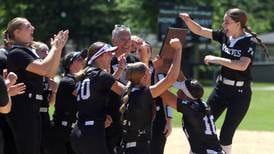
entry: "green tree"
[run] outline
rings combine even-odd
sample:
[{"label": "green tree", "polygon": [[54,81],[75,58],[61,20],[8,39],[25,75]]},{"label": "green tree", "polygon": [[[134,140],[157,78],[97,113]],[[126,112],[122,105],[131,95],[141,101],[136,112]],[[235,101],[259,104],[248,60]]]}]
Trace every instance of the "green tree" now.
[{"label": "green tree", "polygon": [[249,19],[248,24],[252,30],[258,33],[262,33],[273,30],[274,22],[274,15],[271,10],[274,6],[274,1],[268,0],[262,2],[258,0],[193,0],[189,1],[175,0],[122,0],[59,0],[52,1],[32,0],[25,0],[21,1],[15,0],[1,0],[0,5],[0,30],[3,31],[10,20],[17,16],[22,16],[28,18],[36,28],[35,33],[36,40],[47,42],[50,37],[60,29],[70,29],[70,39],[74,41],[78,48],[88,45],[92,41],[100,40],[105,41],[110,41],[112,28],[116,24],[125,24],[131,27],[134,34],[146,33],[157,33],[157,21],[160,3],[174,3],[180,5],[200,5],[205,6],[209,4],[213,6],[214,10],[213,15],[213,28],[217,28],[221,27],[224,13],[228,8],[237,7],[244,9],[248,14]]},{"label": "green tree", "polygon": [[0,26],[2,31],[11,19],[18,16],[23,16],[30,20],[35,27],[35,39],[41,41],[48,42],[49,38],[55,33],[61,29],[70,29],[70,39],[74,41],[77,46],[77,48],[81,47],[85,47],[91,42],[99,40],[106,41],[110,41],[111,31],[113,29],[113,25],[119,21],[119,12],[120,11],[116,10],[115,3],[106,1],[98,0],[88,1],[90,0],[70,0],[62,1],[64,0],[49,1],[35,0],[18,2],[17,0],[6,0],[0,4],[4,11],[0,11]]}]

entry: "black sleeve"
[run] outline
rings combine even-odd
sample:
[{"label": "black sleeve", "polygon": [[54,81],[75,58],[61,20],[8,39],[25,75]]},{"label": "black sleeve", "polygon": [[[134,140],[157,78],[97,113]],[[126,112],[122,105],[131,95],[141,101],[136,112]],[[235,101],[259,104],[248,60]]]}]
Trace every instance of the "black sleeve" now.
[{"label": "black sleeve", "polygon": [[212,39],[219,42],[219,43],[223,43],[225,38],[226,37],[224,32],[221,31],[223,30],[213,30],[212,35]]},{"label": "black sleeve", "polygon": [[99,76],[101,76],[100,80],[100,84],[101,82],[104,86],[102,87],[107,87],[105,88],[110,89],[115,82],[116,80],[112,75],[103,71],[100,72],[103,73]]},{"label": "black sleeve", "polygon": [[59,86],[58,87],[58,91],[56,92],[60,93],[64,92],[72,94],[72,93],[75,89],[75,83],[73,79],[68,78],[64,77],[60,82]]},{"label": "black sleeve", "polygon": [[9,53],[8,56],[8,65],[12,65],[15,67],[13,68],[21,69],[25,70],[28,65],[34,61],[34,58],[23,50],[19,49],[15,49]]},{"label": "black sleeve", "polygon": [[2,77],[0,75],[0,106],[4,106],[7,105],[7,104],[9,100],[9,98],[6,85]]}]

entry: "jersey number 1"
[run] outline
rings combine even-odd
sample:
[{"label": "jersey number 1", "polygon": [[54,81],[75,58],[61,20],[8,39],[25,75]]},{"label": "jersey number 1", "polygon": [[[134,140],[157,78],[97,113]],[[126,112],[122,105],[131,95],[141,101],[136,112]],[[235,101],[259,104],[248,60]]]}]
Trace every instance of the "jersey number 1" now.
[{"label": "jersey number 1", "polygon": [[76,86],[77,92],[77,101],[83,100],[87,100],[90,96],[90,80],[91,79],[87,78],[82,81],[78,82]]},{"label": "jersey number 1", "polygon": [[211,135],[216,134],[216,129],[214,123],[214,118],[211,114],[210,116],[204,116],[203,121],[204,119],[205,127],[205,134],[207,135]]}]

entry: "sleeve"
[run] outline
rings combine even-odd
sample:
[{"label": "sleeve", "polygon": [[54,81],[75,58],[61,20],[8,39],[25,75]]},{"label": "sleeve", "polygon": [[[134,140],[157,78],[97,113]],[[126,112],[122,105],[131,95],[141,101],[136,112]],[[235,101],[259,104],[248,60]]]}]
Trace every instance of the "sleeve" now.
[{"label": "sleeve", "polygon": [[242,43],[243,46],[242,46],[244,50],[242,50],[242,55],[240,56],[244,57],[248,57],[252,59],[253,59],[253,55],[255,54],[256,46],[255,42],[254,42],[250,40],[247,42]]},{"label": "sleeve", "polygon": [[[70,93],[72,93],[75,89],[75,83],[73,79],[65,78],[60,82],[58,89],[60,91],[66,91]],[[60,86],[60,90],[59,88]]]},{"label": "sleeve", "polygon": [[212,39],[219,42],[219,43],[223,43],[224,41],[225,36],[226,38],[225,34],[226,33],[224,33],[220,30],[213,30],[212,35]]},{"label": "sleeve", "polygon": [[191,102],[187,100],[177,99],[177,111],[184,114],[184,116],[190,116],[194,113],[193,110],[194,112],[193,108],[197,106],[190,105],[191,103]]},{"label": "sleeve", "polygon": [[23,69],[25,70],[28,65],[34,61],[34,58],[30,55],[24,51],[19,49],[16,49],[14,50],[8,54],[8,65],[13,65],[15,69],[16,68],[19,69]]},{"label": "sleeve", "polygon": [[0,75],[0,107],[7,105],[8,101],[9,101],[9,98],[6,85],[4,80]]},{"label": "sleeve", "polygon": [[104,86],[105,87],[108,89],[110,89],[115,82],[116,80],[112,75],[103,71],[100,71],[103,73],[99,76],[101,76],[100,84],[101,82]]},{"label": "sleeve", "polygon": [[60,82],[57,90],[55,104],[55,108],[60,109],[63,103],[67,103],[65,102],[63,102],[71,98],[71,96],[75,88],[75,85],[69,80],[67,79],[69,78],[64,77]]}]

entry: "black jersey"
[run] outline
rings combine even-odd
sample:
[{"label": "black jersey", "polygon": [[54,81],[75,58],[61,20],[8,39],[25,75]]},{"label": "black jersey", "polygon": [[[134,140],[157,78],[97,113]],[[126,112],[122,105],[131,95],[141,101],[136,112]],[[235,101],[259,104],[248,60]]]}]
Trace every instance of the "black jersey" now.
[{"label": "black jersey", "polygon": [[37,59],[41,59],[39,57],[34,50],[35,49],[27,48],[26,48],[22,46],[15,46],[9,51],[8,56],[8,70],[9,72],[13,72],[18,76],[17,83],[19,83],[23,82],[26,86],[26,94],[29,92],[35,94],[40,94],[40,96],[43,92],[43,77],[37,74],[27,71],[26,72],[26,67],[35,60]]},{"label": "black jersey", "polygon": [[48,81],[49,79],[45,77],[43,77],[43,82],[44,86],[43,93],[43,100],[41,106],[41,107],[45,107],[48,108],[49,106],[49,98],[51,94],[51,90],[49,89],[49,85]]},{"label": "black jersey", "polygon": [[226,36],[225,33],[219,30],[214,30],[212,35],[213,39],[214,40],[218,41],[221,45],[221,56],[232,60],[238,60],[242,57],[248,57],[252,60],[248,67],[245,71],[240,71],[234,70],[224,66],[222,66],[221,73],[222,76],[229,79],[239,81],[249,81],[252,79],[251,72],[251,67],[256,46],[254,41],[252,41],[252,35],[248,33],[242,36],[235,39]]},{"label": "black jersey", "polygon": [[139,87],[133,87],[129,95],[129,99],[127,104],[126,106],[126,110],[123,115],[122,118],[123,131],[124,135],[123,136],[123,140],[126,142],[142,140],[148,140],[151,138],[152,120],[153,115],[152,111],[153,107],[153,98],[151,94],[150,89],[147,87],[137,88]]},{"label": "black jersey", "polygon": [[1,48],[0,49],[0,76],[4,75],[3,74],[3,70],[6,69],[7,69],[7,54],[8,54],[6,50],[7,49]]},{"label": "black jersey", "polygon": [[5,83],[2,77],[0,75],[0,107],[2,107],[6,105],[7,105],[7,104],[9,100],[8,93],[7,92],[7,88]]},{"label": "black jersey", "polygon": [[[160,131],[163,132],[165,128],[166,120],[166,109],[163,102],[161,97],[160,96],[154,99],[155,104],[156,114],[153,123],[153,125],[156,125],[158,130],[162,130]],[[150,61],[149,63],[151,75],[151,82],[152,84],[156,84],[157,82],[163,78],[164,78],[165,74],[157,74],[157,76],[155,76],[155,71],[153,67],[153,63]]]},{"label": "black jersey", "polygon": [[76,121],[76,114],[77,110],[76,97],[77,96],[73,95],[73,91],[75,90],[75,86],[76,82],[74,77],[70,74],[66,74],[61,80],[58,87],[56,95],[55,107],[55,111],[53,115],[54,122],[64,121],[62,120],[64,120],[72,123]]},{"label": "black jersey", "polygon": [[183,113],[183,128],[186,135],[189,141],[189,143],[191,147],[191,151],[195,153],[211,154],[216,153],[222,153],[222,149],[220,145],[216,134],[216,130],[214,122],[214,118],[212,114],[210,112],[210,108],[203,102],[201,100],[193,101],[177,99],[177,111]]},{"label": "black jersey", "polygon": [[[98,68],[97,68],[92,67],[87,70],[87,73],[83,79],[77,83],[76,88],[77,86],[77,104],[79,121],[94,120],[100,120],[104,121],[106,112],[106,108],[109,97],[109,94],[111,90],[112,85],[114,84],[116,80],[115,79],[112,75]],[[117,102],[112,102],[115,103]]]},{"label": "black jersey", "polygon": [[[111,92],[110,95],[109,104],[108,102],[107,112],[113,119],[113,121],[120,121],[120,117],[121,115],[119,111],[119,110],[121,103],[120,96],[113,92]],[[114,73],[118,68],[118,61],[117,57],[113,57],[111,63],[111,73]],[[129,54],[126,58],[126,63],[131,63],[138,62],[139,60],[135,55],[131,54]],[[123,74],[120,80],[119,81],[125,84],[126,84],[125,74],[123,72]]]}]

